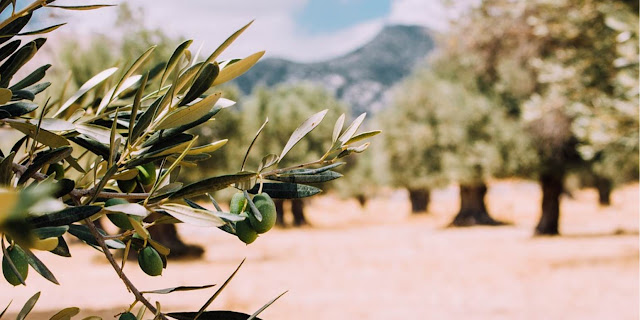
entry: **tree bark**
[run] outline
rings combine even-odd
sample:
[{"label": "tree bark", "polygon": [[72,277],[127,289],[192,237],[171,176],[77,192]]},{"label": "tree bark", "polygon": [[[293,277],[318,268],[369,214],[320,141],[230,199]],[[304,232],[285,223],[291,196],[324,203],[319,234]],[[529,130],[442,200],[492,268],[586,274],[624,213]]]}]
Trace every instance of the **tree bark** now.
[{"label": "tree bark", "polygon": [[430,200],[430,190],[425,188],[423,189],[408,189],[409,195],[410,200],[413,214],[422,213],[426,213],[427,211]]},{"label": "tree bark", "polygon": [[293,214],[294,222],[294,226],[300,226],[307,225],[308,223],[304,215],[304,201],[301,199],[294,199],[292,200],[291,209]]},{"label": "tree bark", "polygon": [[281,199],[273,199],[276,209],[277,218],[276,221],[277,225],[281,227],[285,227],[286,225],[284,219],[284,201]]},{"label": "tree bark", "polygon": [[540,177],[540,182],[542,190],[542,213],[538,224],[535,230],[535,235],[558,235],[559,233],[558,229],[560,210],[560,197],[564,188],[563,184],[564,178],[564,170],[556,170],[553,172],[542,173]]},{"label": "tree bark", "polygon": [[611,203],[610,196],[611,198],[611,193],[613,188],[613,184],[611,180],[607,178],[596,176],[594,181],[596,189],[597,189],[599,197],[599,204],[603,206],[609,206]]},{"label": "tree bark", "polygon": [[365,195],[361,194],[359,195],[357,195],[356,198],[361,208],[364,208],[366,205],[367,201],[367,197]]},{"label": "tree bark", "polygon": [[478,184],[460,184],[460,209],[451,224],[453,226],[493,225],[492,226],[505,224],[492,218],[487,211],[485,201],[485,196],[487,192],[487,186],[483,182]]}]

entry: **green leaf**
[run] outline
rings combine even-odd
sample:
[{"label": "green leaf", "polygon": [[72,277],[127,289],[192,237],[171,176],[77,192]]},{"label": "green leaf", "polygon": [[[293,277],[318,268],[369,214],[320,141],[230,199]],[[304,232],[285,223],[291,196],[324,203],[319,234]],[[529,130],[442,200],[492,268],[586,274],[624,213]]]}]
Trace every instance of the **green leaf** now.
[{"label": "green leaf", "polygon": [[247,24],[235,32],[222,43],[211,55],[207,60],[208,61],[213,61],[241,35],[254,21],[254,19]]},{"label": "green leaf", "polygon": [[[0,37],[0,44],[5,42],[12,38],[15,34],[19,33],[30,20],[32,16],[30,12],[29,14],[17,18],[1,29],[0,30],[0,36],[6,36],[4,37]],[[15,6],[15,1],[14,4]]]},{"label": "green leaf", "polygon": [[190,106],[179,108],[168,114],[160,123],[157,128],[159,130],[173,128],[185,125],[196,121],[204,116],[212,110],[216,102],[220,97],[222,93],[215,93]]},{"label": "green leaf", "polygon": [[199,119],[191,123],[174,128],[166,130],[158,131],[151,135],[143,144],[143,146],[149,146],[155,144],[159,141],[169,139],[181,134],[187,130],[197,126],[207,121],[217,114],[221,109],[217,107],[213,107],[215,108],[209,112],[205,115]]},{"label": "green leaf", "polygon": [[120,80],[117,84],[113,89],[113,94],[109,96],[106,104],[110,103],[118,94],[120,87],[124,85],[125,81],[132,76],[134,72],[136,72],[138,68],[140,68],[149,57],[154,50],[156,46],[152,46],[152,47],[146,50],[131,66],[123,75]]},{"label": "green leaf", "polygon": [[[111,129],[100,126],[89,124],[76,124],[76,130],[80,133],[102,144],[109,145],[111,142]],[[117,134],[116,137],[122,139],[121,135]]]},{"label": "green leaf", "polygon": [[207,91],[212,85],[215,79],[218,75],[220,70],[219,69],[218,64],[214,62],[215,63],[209,63],[204,66],[193,83],[191,87],[180,102],[178,106],[182,106],[186,105]]},{"label": "green leaf", "polygon": [[[141,135],[148,127],[150,125],[156,114],[164,97],[163,96],[156,99],[145,111],[135,124],[131,134],[128,138],[130,143],[136,141]],[[168,92],[164,95],[169,94]]]},{"label": "green leaf", "polygon": [[236,269],[218,289],[207,301],[200,309],[196,315],[192,318],[195,320],[199,318],[210,304],[212,303],[228,284],[237,273],[245,261],[247,259],[243,259]]},{"label": "green leaf", "polygon": [[141,84],[136,93],[132,107],[130,115],[130,121],[127,139],[127,145],[131,145],[133,141],[138,137],[133,137],[133,132],[135,125],[134,125],[141,103],[143,94],[149,77],[149,73],[145,73],[145,75],[142,80]]},{"label": "green leaf", "polygon": [[195,286],[183,286],[168,288],[155,290],[147,291],[141,291],[142,294],[149,294],[147,293],[156,294],[168,294],[173,292],[190,291],[204,289],[213,287],[216,284],[209,284],[211,285]]},{"label": "green leaf", "polygon": [[[1,61],[5,59],[13,53],[20,47],[21,41],[19,40],[15,40],[5,45],[1,48],[0,49],[0,61]],[[4,42],[2,37],[1,39],[0,37],[0,43]],[[6,37],[4,40],[6,41]]]},{"label": "green leaf", "polygon": [[241,167],[241,170],[244,170],[249,154],[253,146],[261,133],[262,132],[269,121],[268,117],[267,117],[264,122],[258,130],[255,135],[247,149],[245,153]]},{"label": "green leaf", "polygon": [[80,309],[76,307],[70,307],[62,310],[53,315],[49,320],[70,320],[72,317],[77,315],[80,311]]},{"label": "green leaf", "polygon": [[272,175],[264,177],[267,179],[284,182],[295,183],[320,183],[329,181],[337,179],[344,175],[334,171],[326,171],[321,173],[313,175],[301,174],[302,175],[290,174]]},{"label": "green leaf", "polygon": [[27,218],[27,220],[33,227],[37,228],[70,225],[70,224],[92,216],[102,210],[102,206],[88,205],[84,206],[71,207],[58,211],[40,216]]},{"label": "green leaf", "polygon": [[115,68],[110,68],[103,71],[94,76],[86,82],[79,88],[77,92],[72,95],[59,109],[54,116],[54,118],[58,118],[63,113],[78,99],[90,90],[98,85],[111,76],[119,69],[114,67]]},{"label": "green leaf", "polygon": [[306,135],[311,131],[321,122],[328,111],[328,108],[313,115],[302,123],[292,134],[284,148],[280,156],[280,160],[279,161],[283,159],[286,154]]},{"label": "green leaf", "polygon": [[3,75],[0,79],[0,87],[6,88],[11,80],[13,76],[16,72],[34,56],[38,49],[35,41],[31,41],[19,49],[0,66],[0,75]]},{"label": "green leaf", "polygon": [[173,203],[168,203],[170,204],[161,205],[159,209],[166,211],[170,215],[179,220],[185,223],[197,226],[208,227],[218,227],[224,225],[225,223],[222,219],[205,210],[192,208],[187,206],[182,205]]},{"label": "green leaf", "polygon": [[256,317],[263,311],[271,305],[277,300],[289,291],[286,291],[284,292],[273,299],[264,305],[249,317],[247,320],[250,320],[257,319]]},{"label": "green leaf", "polygon": [[39,298],[40,294],[40,292],[38,292],[30,298],[25,304],[19,313],[16,317],[16,320],[24,320],[29,313],[33,308]]},{"label": "green leaf", "polygon": [[106,7],[111,7],[116,5],[96,4],[98,5],[91,5],[71,6],[51,5],[47,5],[47,7],[52,8],[56,8],[68,10],[79,10],[77,11],[91,10],[98,9]]},{"label": "green leaf", "polygon": [[[8,124],[13,128],[32,138],[34,138],[39,142],[52,148],[58,148],[71,145],[68,140],[63,137],[47,130],[40,128],[40,130],[37,130],[37,126],[29,123],[16,122],[12,122]],[[38,133],[36,137],[36,130]]]},{"label": "green leaf", "polygon": [[221,84],[234,79],[247,71],[257,63],[260,58],[264,55],[265,51],[260,51],[249,56],[239,61],[232,64],[228,65],[222,69],[212,85],[213,86]]},{"label": "green leaf", "polygon": [[[197,319],[202,320],[247,320],[250,316],[250,315],[243,313],[231,311],[207,311],[201,313]],[[174,312],[165,314],[168,316],[178,320],[193,320],[199,314],[196,312]],[[255,320],[262,320],[259,318],[252,318]]]},{"label": "green leaf", "polygon": [[10,306],[13,300],[12,299],[4,309],[1,313],[0,311],[0,320],[2,317],[6,312]]},{"label": "green leaf", "polygon": [[23,89],[34,84],[43,79],[46,74],[46,71],[51,67],[50,63],[40,67],[35,70],[30,74],[9,88],[12,91]]},{"label": "green leaf", "polygon": [[126,204],[120,204],[107,207],[104,208],[105,211],[114,212],[118,212],[127,214],[135,216],[146,217],[149,213],[147,209],[143,206],[139,204],[135,203],[128,203]]},{"label": "green leaf", "polygon": [[204,194],[210,192],[214,192],[226,188],[232,184],[248,180],[256,176],[256,174],[252,172],[241,172],[241,173],[219,176],[206,179],[187,185],[172,195],[171,195],[170,199],[174,199],[187,198]]},{"label": "green leaf", "polygon": [[243,190],[243,193],[248,205],[250,210],[249,211],[254,217],[258,222],[262,222],[263,216],[262,218],[262,214],[257,208],[253,202],[247,191],[248,190]]},{"label": "green leaf", "polygon": [[28,36],[35,35],[44,34],[48,33],[57,29],[61,26],[65,25],[67,23],[60,23],[62,24],[58,24],[47,27],[41,29],[25,32],[17,34],[15,35],[24,36]]},{"label": "green leaf", "polygon": [[344,145],[355,133],[364,120],[366,116],[366,112],[365,112],[355,119],[351,124],[339,138],[338,141],[339,141]]},{"label": "green leaf", "polygon": [[[263,183],[263,187],[262,192],[269,194],[272,198],[277,199],[289,199],[302,198],[312,196],[317,194],[321,192],[322,190],[318,188],[311,186],[301,184],[287,183]],[[255,185],[251,190],[248,190],[249,193],[254,194],[258,194],[259,185]]]},{"label": "green leaf", "polygon": [[46,227],[38,228],[33,230],[34,234],[40,238],[40,239],[44,239],[54,237],[59,237],[66,233],[69,228],[69,227],[65,225],[66,226]]},{"label": "green leaf", "polygon": [[164,71],[161,78],[160,84],[160,88],[162,88],[164,84],[169,77],[171,73],[175,68],[179,62],[181,57],[187,48],[192,44],[192,40],[187,40],[182,43],[176,48],[168,61]]},{"label": "green leaf", "polygon": [[259,165],[258,173],[259,172],[260,172],[264,169],[268,168],[274,165],[278,162],[279,158],[278,155],[273,154],[269,154],[265,156],[264,156]]},{"label": "green leaf", "polygon": [[54,184],[55,190],[55,191],[53,195],[54,198],[60,198],[70,193],[75,187],[75,181],[70,179],[63,178],[56,183]]},{"label": "green leaf", "polygon": [[17,102],[0,106],[0,110],[8,113],[12,117],[18,117],[29,113],[37,109],[38,105],[33,103],[25,102]]},{"label": "green leaf", "polygon": [[367,139],[377,135],[378,134],[382,132],[379,130],[376,130],[372,131],[364,132],[355,136],[354,136],[345,142],[344,145],[347,145]]},{"label": "green leaf", "polygon": [[16,246],[15,249],[22,250],[30,266],[38,273],[46,279],[55,284],[59,285],[58,281],[49,269],[28,249],[26,249]]},{"label": "green leaf", "polygon": [[58,237],[58,245],[55,249],[50,251],[51,253],[64,257],[71,257],[71,256],[68,245],[67,244],[63,237],[61,236],[62,237]]},{"label": "green leaf", "polygon": [[15,156],[15,152],[12,152],[0,162],[0,186],[9,186],[11,183],[11,179],[13,176],[13,161]]},{"label": "green leaf", "polygon": [[99,156],[102,156],[103,159],[107,159],[110,154],[110,150],[109,146],[100,143],[94,140],[84,136],[77,136],[69,139],[72,141],[91,152]]},{"label": "green leaf", "polygon": [[345,114],[343,113],[337,120],[334,126],[332,137],[332,144],[334,144],[337,140],[340,134],[344,124],[345,118]]},{"label": "green leaf", "polygon": [[[113,87],[107,92],[101,101],[96,111],[96,114],[102,114],[104,110],[106,110],[108,104],[120,96],[120,94],[137,83],[142,79],[142,75],[134,75],[127,78],[121,83],[119,87]],[[104,97],[111,97],[110,101]]]},{"label": "green leaf", "polygon": [[71,146],[63,146],[63,147],[41,152],[37,154],[32,164],[28,166],[24,173],[19,177],[18,183],[19,185],[25,183],[29,179],[45,165],[61,161],[62,160],[71,154],[72,150]]},{"label": "green leaf", "polygon": [[[69,226],[68,233],[76,237],[86,243],[101,251],[97,242],[94,236],[92,235],[87,226],[83,225],[77,225],[73,224]],[[125,249],[125,244],[118,240],[110,240],[104,240],[107,246],[112,249]],[[100,234],[105,235],[107,233],[100,229],[97,229]]]},{"label": "green leaf", "polygon": [[287,171],[280,173],[280,175],[313,175],[321,173],[345,164],[345,162],[338,162],[326,166],[314,169],[295,169]]},{"label": "green leaf", "polygon": [[111,178],[118,170],[119,169],[117,164],[113,164],[105,173],[104,176],[100,179],[99,183],[95,186],[94,191],[86,201],[85,199],[85,204],[89,204],[93,202],[97,199],[98,195],[104,188],[108,182]]}]

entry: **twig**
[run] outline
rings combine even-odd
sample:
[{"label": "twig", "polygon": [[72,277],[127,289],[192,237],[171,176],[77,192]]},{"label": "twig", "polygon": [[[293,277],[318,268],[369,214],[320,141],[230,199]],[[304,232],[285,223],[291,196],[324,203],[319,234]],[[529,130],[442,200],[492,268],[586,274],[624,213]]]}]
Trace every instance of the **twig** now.
[{"label": "twig", "polygon": [[[90,231],[95,238],[99,245],[102,249],[105,256],[112,266],[127,288],[129,290],[130,290],[137,300],[144,304],[152,313],[156,314],[157,310],[155,306],[146,299],[128,278],[121,269],[118,265],[106,244],[103,237],[97,230],[94,223],[89,219],[84,219]],[[161,319],[168,320],[164,315],[165,314],[160,313],[159,315]]]}]

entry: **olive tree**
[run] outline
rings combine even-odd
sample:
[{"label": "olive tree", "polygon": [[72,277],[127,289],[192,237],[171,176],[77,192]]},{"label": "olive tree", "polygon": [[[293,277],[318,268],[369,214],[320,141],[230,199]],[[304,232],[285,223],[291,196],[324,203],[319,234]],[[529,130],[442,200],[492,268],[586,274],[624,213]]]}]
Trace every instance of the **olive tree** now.
[{"label": "olive tree", "polygon": [[[190,170],[225,144],[227,140],[203,141],[187,131],[208,122],[236,102],[222,97],[216,88],[248,71],[264,55],[263,50],[242,59],[219,61],[218,57],[251,23],[235,32],[202,61],[189,52],[190,40],[180,43],[158,73],[147,67],[156,47],[151,47],[123,68],[109,68],[88,79],[75,93],[50,96],[41,104],[34,102],[51,83],[43,81],[48,65],[29,70],[24,67],[47,41],[42,37],[21,44],[21,36],[48,33],[59,26],[23,32],[35,10],[84,10],[101,8],[105,5],[59,6],[52,0],[38,0],[17,11],[9,9],[13,1],[0,1],[0,11],[8,13],[0,25],[0,122],[4,132],[18,133],[11,149],[0,152],[0,242],[3,276],[11,285],[26,285],[29,269],[33,270],[51,282],[59,284],[53,272],[40,260],[34,251],[71,257],[65,238],[73,237],[101,252],[132,295],[132,304],[123,307],[120,319],[142,318],[146,309],[157,319],[229,318],[254,319],[264,308],[251,315],[235,312],[206,310],[228,282],[222,284],[199,310],[186,312],[169,312],[162,310],[160,301],[150,302],[149,295],[211,288],[211,284],[163,289],[142,293],[122,270],[125,260],[117,262],[111,250],[138,253],[138,266],[149,276],[159,276],[166,267],[170,249],[148,232],[148,227],[166,224],[187,223],[235,235],[246,244],[256,241],[257,234],[267,232],[275,222],[275,206],[272,199],[311,197],[322,190],[303,183],[333,179],[337,174],[331,170],[340,158],[365,149],[367,145],[353,145],[363,139],[363,134],[356,134],[359,122],[345,129],[342,122],[337,123],[324,153],[314,160],[283,164],[289,151],[322,122],[327,110],[308,115],[274,154],[262,154],[260,163],[246,163],[246,157],[237,159],[239,170],[202,178],[186,184],[179,173]],[[239,195],[230,212],[222,212],[214,197],[209,197],[216,210],[206,209],[190,199],[234,187]],[[123,231],[110,235],[95,225],[94,220],[106,215]],[[20,319],[29,313],[39,297],[38,293],[26,302],[20,313]],[[53,318],[68,318],[78,313],[77,307],[60,310]],[[130,312],[138,303],[142,305],[136,317]],[[14,79],[16,73],[27,76]],[[250,154],[252,143],[245,152]]]}]

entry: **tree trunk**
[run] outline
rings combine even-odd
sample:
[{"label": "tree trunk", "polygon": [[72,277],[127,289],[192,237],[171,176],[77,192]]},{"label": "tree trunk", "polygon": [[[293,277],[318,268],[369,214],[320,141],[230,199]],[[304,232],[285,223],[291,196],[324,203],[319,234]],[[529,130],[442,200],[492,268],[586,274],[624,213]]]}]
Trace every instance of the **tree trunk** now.
[{"label": "tree trunk", "polygon": [[304,201],[301,199],[294,199],[292,200],[291,209],[293,214],[294,222],[294,226],[298,226],[307,225],[308,223],[305,218],[304,213]]},{"label": "tree trunk", "polygon": [[560,197],[563,191],[564,170],[556,170],[558,171],[543,173],[540,177],[540,182],[542,190],[542,213],[538,224],[535,230],[535,235],[559,235],[558,231],[560,208]]},{"label": "tree trunk", "polygon": [[277,218],[276,221],[277,225],[281,227],[285,227],[286,225],[284,219],[284,205],[283,207],[284,201],[281,199],[273,199],[276,209]]},{"label": "tree trunk", "polygon": [[502,225],[503,223],[495,220],[488,214],[485,203],[485,196],[487,192],[487,187],[484,183],[477,184],[460,184],[460,210],[450,225],[455,226],[492,225]]},{"label": "tree trunk", "polygon": [[609,206],[611,202],[610,198],[613,186],[613,184],[610,179],[597,176],[595,179],[595,186],[598,192],[599,198],[599,204],[603,206]]},{"label": "tree trunk", "polygon": [[204,254],[204,250],[201,246],[188,244],[184,243],[180,238],[177,232],[175,225],[171,224],[161,224],[147,228],[150,234],[152,239],[162,244],[170,249],[169,259],[186,259],[199,258]]},{"label": "tree trunk", "polygon": [[408,189],[410,201],[411,201],[412,212],[413,214],[420,213],[426,213],[427,211],[430,200],[430,190],[425,188],[426,189]]},{"label": "tree trunk", "polygon": [[364,208],[366,206],[367,198],[365,195],[361,194],[360,194],[356,196],[356,198],[361,208]]}]

